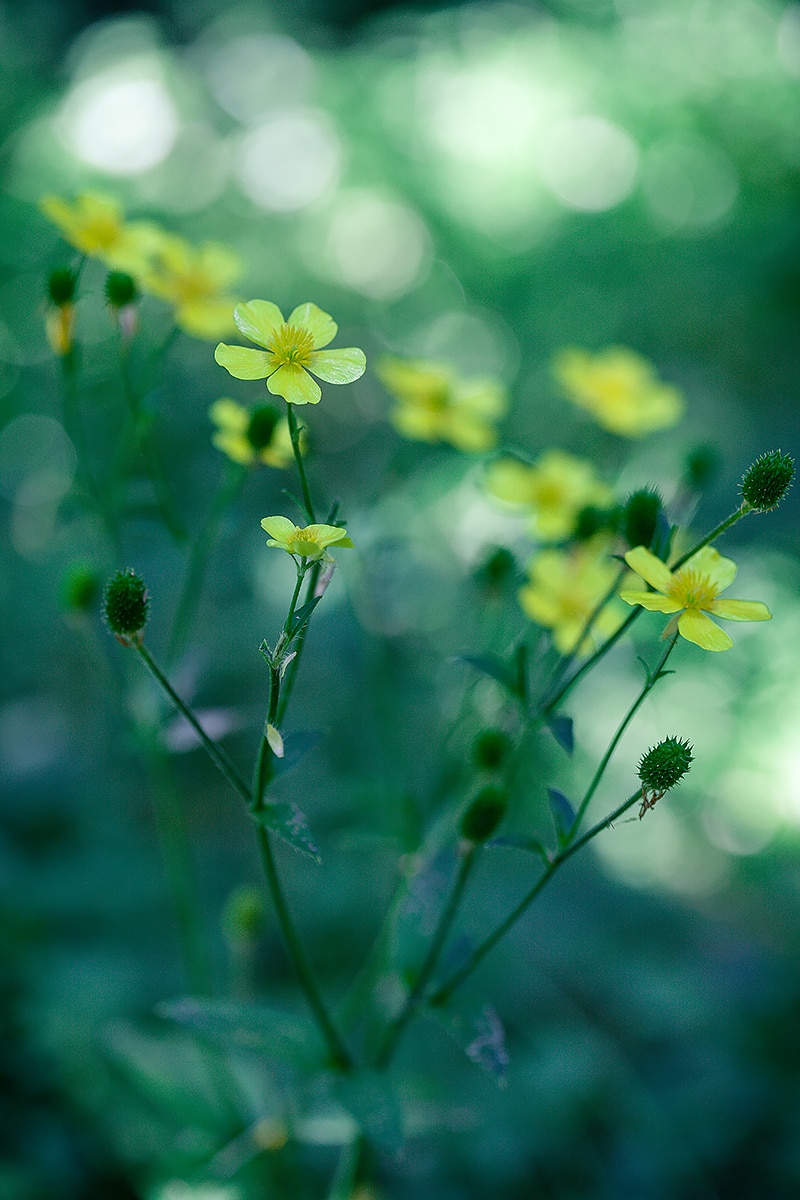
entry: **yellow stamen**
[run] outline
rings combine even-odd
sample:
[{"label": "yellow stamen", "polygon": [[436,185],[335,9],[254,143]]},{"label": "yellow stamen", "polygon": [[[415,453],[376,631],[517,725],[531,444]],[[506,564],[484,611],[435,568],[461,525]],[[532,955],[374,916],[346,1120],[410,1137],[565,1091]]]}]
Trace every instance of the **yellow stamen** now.
[{"label": "yellow stamen", "polygon": [[284,322],[274,333],[270,348],[275,358],[281,365],[290,364],[306,366],[314,349],[314,342],[313,335],[304,328],[293,326]]}]

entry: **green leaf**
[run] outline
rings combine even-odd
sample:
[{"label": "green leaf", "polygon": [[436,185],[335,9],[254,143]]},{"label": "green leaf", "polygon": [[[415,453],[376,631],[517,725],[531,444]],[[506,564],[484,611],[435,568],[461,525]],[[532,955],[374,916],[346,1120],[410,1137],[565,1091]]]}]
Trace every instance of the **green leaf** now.
[{"label": "green leaf", "polygon": [[267,802],[262,806],[249,812],[256,822],[280,838],[295,849],[319,863],[321,859],[318,849],[312,838],[304,815],[294,804]]},{"label": "green leaf", "polygon": [[568,754],[572,755],[574,748],[574,724],[571,718],[556,714],[548,714],[545,719],[547,727],[553,735],[558,743]]},{"label": "green leaf", "polygon": [[334,1091],[339,1101],[356,1121],[366,1137],[379,1149],[389,1154],[396,1154],[403,1144],[402,1116],[399,1103],[386,1075],[372,1071],[365,1070],[359,1072],[343,1074],[337,1077],[334,1084]]},{"label": "green leaf", "polygon": [[502,1022],[492,1005],[461,993],[456,997],[451,999],[443,1006],[431,1006],[423,1010],[426,1015],[440,1025],[460,1047],[471,1061],[494,1077],[501,1086],[505,1085],[509,1059]]},{"label": "green leaf", "polygon": [[295,611],[289,630],[290,639],[298,635],[305,627],[308,623],[314,610],[321,600],[322,596],[315,596],[307,603]]},{"label": "green leaf", "polygon": [[495,838],[486,843],[486,847],[510,847],[523,850],[534,854],[542,860],[546,865],[550,863],[550,853],[542,841],[533,837],[509,835]]},{"label": "green leaf", "polygon": [[457,655],[455,661],[460,661],[469,665],[482,674],[494,679],[512,694],[518,697],[524,696],[524,692],[520,690],[520,678],[519,665],[516,659],[509,664],[493,654],[485,654],[483,655]]},{"label": "green leaf", "polygon": [[326,1051],[315,1028],[310,1022],[264,1005],[212,1000],[190,996],[164,1002],[155,1007],[157,1015],[194,1032],[229,1045],[252,1050],[269,1058],[281,1060],[308,1070],[313,1067],[321,1068],[325,1065]]},{"label": "green leaf", "polygon": [[569,799],[560,791],[554,788],[547,788],[548,797],[559,841],[561,841],[572,828],[575,820],[575,811]]}]

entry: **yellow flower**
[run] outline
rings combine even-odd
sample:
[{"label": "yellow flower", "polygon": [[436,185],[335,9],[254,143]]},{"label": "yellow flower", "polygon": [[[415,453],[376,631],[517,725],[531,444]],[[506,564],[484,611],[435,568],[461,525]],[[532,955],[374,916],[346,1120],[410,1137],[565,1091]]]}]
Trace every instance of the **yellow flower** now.
[{"label": "yellow flower", "polygon": [[627,437],[638,437],[674,425],[683,414],[684,400],[679,390],[660,381],[652,367],[644,358],[624,347],[611,347],[595,355],[578,348],[566,348],[557,357],[554,364],[554,374],[570,401],[589,411],[601,426],[616,434]]},{"label": "yellow flower", "polygon": [[591,652],[596,635],[609,636],[620,626],[621,618],[618,608],[610,603],[598,614],[588,634],[577,644],[586,624],[598,605],[611,589],[619,569],[605,554],[606,539],[602,538],[597,544],[590,542],[569,551],[550,549],[541,551],[528,566],[529,582],[519,591],[519,600],[526,615],[543,627],[551,629],[555,645],[561,654]]},{"label": "yellow flower", "polygon": [[66,356],[72,350],[75,319],[75,306],[71,302],[49,308],[45,315],[45,331],[49,345],[54,353],[60,357]]},{"label": "yellow flower", "polygon": [[263,349],[258,350],[221,343],[216,347],[215,360],[235,378],[249,380],[265,378],[268,391],[294,404],[319,403],[322,390],[308,372],[329,383],[344,384],[356,381],[364,372],[367,362],[362,350],[355,348],[324,350],[336,335],[338,327],[329,315],[310,302],[298,305],[285,321],[275,303],[257,299],[236,306],[233,316],[239,331]]},{"label": "yellow flower", "polygon": [[271,406],[262,406],[250,411],[231,398],[223,397],[213,403],[208,412],[217,429],[212,436],[212,443],[233,461],[247,467],[261,463],[276,468],[286,468],[293,460],[293,451],[287,420],[280,417]]},{"label": "yellow flower", "polygon": [[304,527],[299,527],[283,516],[265,517],[261,522],[262,528],[271,535],[267,542],[268,546],[282,549],[293,556],[312,561],[332,561],[326,551],[329,546],[336,548],[352,548],[353,544],[345,529],[324,524],[314,524]]},{"label": "yellow flower", "polygon": [[643,545],[626,552],[625,560],[636,573],[656,590],[651,592],[625,590],[620,593],[622,600],[631,605],[640,605],[647,610],[675,615],[666,628],[664,636],[670,636],[677,629],[681,636],[706,650],[722,651],[732,647],[732,640],[706,613],[736,621],[759,621],[771,619],[771,614],[767,606],[759,601],[718,600],[717,595],[733,582],[738,567],[735,562],[722,556],[713,547],[703,547],[674,573]]},{"label": "yellow flower", "polygon": [[497,436],[494,425],[507,409],[507,396],[500,383],[487,379],[462,380],[447,364],[423,361],[407,361],[386,356],[378,365],[377,374],[398,403],[389,417],[395,428],[406,437],[427,442],[446,442],[463,451],[478,452],[490,449],[496,444]]},{"label": "yellow flower", "polygon": [[176,323],[184,332],[199,338],[215,339],[234,330],[233,311],[237,299],[224,291],[243,272],[243,264],[238,255],[224,245],[213,243],[194,246],[179,236],[163,234],[150,264],[141,281],[143,289],[173,305]]},{"label": "yellow flower", "polygon": [[72,203],[56,196],[44,196],[40,202],[40,209],[49,220],[57,226],[65,240],[87,256],[98,258],[111,269],[124,271],[137,276],[145,271],[150,257],[163,235],[155,225],[145,222],[126,223],[123,218],[122,209],[113,198],[94,193],[82,193]]},{"label": "yellow flower", "polygon": [[510,456],[500,457],[488,466],[486,485],[492,495],[505,502],[531,510],[533,517],[533,531],[542,540],[558,540],[570,537],[574,532],[578,514],[587,506],[603,507],[611,504],[614,498],[612,490],[598,479],[591,463],[556,450],[549,450],[532,465]]}]

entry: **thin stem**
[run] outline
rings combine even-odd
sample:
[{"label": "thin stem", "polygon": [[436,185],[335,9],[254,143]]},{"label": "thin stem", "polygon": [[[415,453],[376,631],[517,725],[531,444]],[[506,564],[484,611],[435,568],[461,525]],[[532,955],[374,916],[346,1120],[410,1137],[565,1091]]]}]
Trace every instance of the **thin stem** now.
[{"label": "thin stem", "polygon": [[300,443],[300,432],[292,403],[287,403],[287,420],[295,459],[300,480],[305,510],[309,523],[316,523],[316,517],[303,461]]},{"label": "thin stem", "polygon": [[704,537],[696,543],[671,566],[670,570],[674,572],[687,562],[692,556],[705,546],[713,541],[729,528],[752,511],[752,506],[743,501],[739,508],[716,526]]},{"label": "thin stem", "polygon": [[549,687],[555,687],[572,664],[576,656],[600,614],[616,594],[619,586],[628,571],[627,565],[623,565],[608,590],[598,602],[587,618],[571,650],[562,656],[556,666]]},{"label": "thin stem", "polygon": [[428,999],[430,1005],[443,1005],[523,914],[564,862],[601,832],[609,826],[641,798],[641,788],[580,838],[560,850],[552,859],[539,879],[512,911],[479,946],[474,949],[467,959]]},{"label": "thin stem", "polygon": [[421,1002],[430,979],[435,969],[458,910],[468,880],[477,859],[479,847],[472,843],[461,858],[457,874],[448,901],[443,910],[418,975],[401,1011],[389,1027],[376,1056],[376,1068],[381,1069],[387,1066],[406,1027]]}]

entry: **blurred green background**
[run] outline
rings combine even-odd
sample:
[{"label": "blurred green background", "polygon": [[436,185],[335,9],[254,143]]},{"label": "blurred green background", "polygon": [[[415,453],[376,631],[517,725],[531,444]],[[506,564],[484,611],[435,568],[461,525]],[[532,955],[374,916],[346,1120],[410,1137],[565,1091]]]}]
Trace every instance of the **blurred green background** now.
[{"label": "blurred green background", "polygon": [[[800,5],[760,0],[591,0],[370,11],[354,2],[220,5],[208,1],[134,14],[42,3],[0,7],[2,194],[0,198],[0,482],[4,538],[2,708],[2,1069],[0,1198],[204,1200],[324,1196],[342,1134],[331,1098],[242,1053],[234,1061],[241,1121],[296,1119],[296,1140],[263,1154],[218,1155],[230,1120],[202,1047],[152,1014],[156,1003],[187,991],[152,811],[176,790],[188,823],[217,990],[236,985],[237,955],[221,916],[235,886],[260,882],[249,820],[97,617],[64,613],[63,577],[78,562],[105,575],[130,563],[146,577],[153,599],[151,646],[161,652],[184,562],[135,487],[123,563],[111,554],[96,520],[72,500],[75,454],[60,422],[59,377],[42,328],[46,275],[70,255],[35,207],[41,194],[101,190],[195,241],[224,240],[247,262],[242,295],[270,297],[286,310],[310,297],[338,320],[341,344],[452,360],[466,372],[499,375],[513,395],[502,441],[533,455],[552,445],[600,459],[620,491],[656,483],[673,499],[691,448],[715,446],[720,469],[694,520],[702,532],[735,506],[740,472],[764,449],[796,450],[800,236]],[[619,827],[567,868],[481,970],[475,991],[502,1015],[511,1062],[505,1090],[479,1071],[431,1024],[408,1035],[398,1073],[410,1134],[403,1157],[378,1161],[380,1191],[388,1197],[795,1197],[800,1190],[800,682],[796,499],[779,511],[742,522],[720,548],[741,563],[736,594],[770,603],[770,625],[737,627],[733,652],[713,657],[683,643],[677,668],[628,732],[598,800],[597,817],[630,792],[638,755],[667,733],[691,738],[697,761],[689,779],[645,821]],[[284,853],[281,863],[327,994],[341,998],[368,950],[397,879],[397,866],[463,791],[470,739],[501,707],[493,685],[470,680],[454,655],[507,647],[524,629],[513,580],[489,596],[479,569],[494,543],[508,540],[525,566],[525,538],[484,500],[475,462],[446,448],[403,443],[387,422],[388,398],[370,373],[312,413],[310,470],[320,495],[341,497],[358,553],[343,566],[316,619],[292,714],[293,728],[322,730],[322,741],[281,787],[304,808],[324,854],[320,869]],[[232,754],[248,762],[262,718],[266,682],[257,644],[281,624],[292,576],[264,554],[259,518],[285,509],[285,475],[254,473],[226,519],[209,570],[194,643],[174,676],[181,692],[215,717]],[[592,429],[556,395],[549,364],[560,346],[631,345],[685,392],[689,413],[678,429],[628,445]],[[255,386],[224,379],[206,343],[182,338],[158,387],[158,434],[190,530],[199,529],[224,465],[211,443],[207,406],[223,392],[252,401]],[[630,647],[619,647],[569,704],[580,742],[574,761],[543,743],[511,821],[518,831],[536,830],[545,782],[579,792],[638,685],[640,671]],[[99,267],[87,266],[80,305],[85,413],[97,453],[112,437],[119,389]],[[527,887],[532,864],[499,848],[483,864],[463,926],[485,931]],[[270,914],[254,948],[258,985],[291,1010],[301,1006]],[[158,340],[167,318],[156,302],[143,310],[143,337]],[[172,751],[169,778],[153,780],[154,743]],[[636,649],[652,654],[654,627],[636,626]]]}]

